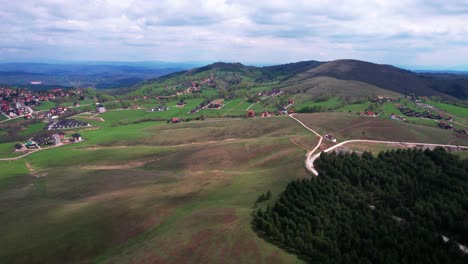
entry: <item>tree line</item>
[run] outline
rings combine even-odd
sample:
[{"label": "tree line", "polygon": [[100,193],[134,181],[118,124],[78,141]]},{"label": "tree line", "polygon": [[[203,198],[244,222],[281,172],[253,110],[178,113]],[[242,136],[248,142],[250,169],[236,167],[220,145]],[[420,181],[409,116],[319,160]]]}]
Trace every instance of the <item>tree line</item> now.
[{"label": "tree line", "polygon": [[[434,150],[411,149],[382,152],[376,157],[365,151],[360,157],[355,153],[349,154],[323,153],[315,164],[321,174],[316,178],[299,180],[289,183],[285,190],[274,203],[253,212],[253,227],[260,236],[298,255],[309,262],[320,263],[467,263],[468,257],[459,250],[456,241],[466,245],[468,241],[468,160],[462,160],[439,147]],[[450,241],[444,242],[441,235],[449,237]]]}]

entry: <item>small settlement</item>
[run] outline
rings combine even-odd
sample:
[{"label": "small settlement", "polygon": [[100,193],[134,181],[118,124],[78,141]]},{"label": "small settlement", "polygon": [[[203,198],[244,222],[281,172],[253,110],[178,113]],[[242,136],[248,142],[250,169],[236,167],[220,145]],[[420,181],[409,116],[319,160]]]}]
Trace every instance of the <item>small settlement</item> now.
[{"label": "small settlement", "polygon": [[51,146],[58,146],[68,144],[81,142],[83,140],[80,134],[76,133],[72,134],[70,137],[66,137],[66,133],[61,132],[50,135],[43,135],[34,137],[30,139],[24,143],[18,143],[14,145],[15,151],[25,151],[33,149],[40,149],[44,147]]}]

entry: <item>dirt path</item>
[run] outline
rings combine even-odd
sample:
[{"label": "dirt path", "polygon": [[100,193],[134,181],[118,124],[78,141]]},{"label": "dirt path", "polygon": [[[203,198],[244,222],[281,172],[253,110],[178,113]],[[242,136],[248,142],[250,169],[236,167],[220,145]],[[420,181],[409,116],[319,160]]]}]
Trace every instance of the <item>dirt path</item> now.
[{"label": "dirt path", "polygon": [[[438,147],[437,146],[445,147],[449,147],[468,150],[468,146],[460,146],[439,144],[425,143],[403,142],[388,141],[366,140],[350,140],[339,143],[312,156],[312,153],[320,146],[322,141],[322,137],[315,131],[308,127],[302,122],[291,115],[289,115],[290,117],[298,122],[307,129],[320,137],[320,141],[312,152],[307,153],[307,157],[305,162],[306,168],[316,176],[318,176],[318,171],[314,167],[314,162],[320,155],[323,152],[327,153],[346,144],[356,142],[378,143],[383,144],[397,144],[411,146],[417,146],[421,145]],[[456,242],[459,248],[463,253],[468,254],[468,247],[464,245],[460,244]],[[443,240],[448,243],[449,237],[442,236]],[[395,221],[400,221],[404,220],[395,216],[394,217]]]},{"label": "dirt path", "polygon": [[422,145],[430,147],[435,147],[439,146],[442,147],[447,147],[460,149],[464,149],[468,150],[468,146],[451,145],[437,144],[430,143],[412,142],[385,141],[373,140],[349,140],[339,143],[312,156],[313,152],[318,149],[322,142],[322,137],[315,131],[310,128],[292,115],[289,116],[298,122],[307,129],[315,134],[320,137],[320,140],[316,147],[311,152],[307,153],[306,164],[306,168],[316,176],[318,176],[318,172],[315,168],[313,163],[320,155],[323,152],[327,153],[337,148],[349,143],[356,142],[378,143],[383,144],[397,144],[409,146],[415,146]]},{"label": "dirt path", "polygon": [[303,126],[305,128],[313,133],[319,137],[319,141],[313,150],[309,151],[306,155],[306,163],[305,164],[307,169],[316,175],[318,175],[318,173],[313,166],[313,161],[312,163],[308,162],[307,161],[311,160],[311,157],[315,151],[319,148],[322,143],[323,139],[323,137],[318,133],[312,129],[310,128],[301,121],[296,118],[295,118],[292,114],[288,116],[293,119]]}]

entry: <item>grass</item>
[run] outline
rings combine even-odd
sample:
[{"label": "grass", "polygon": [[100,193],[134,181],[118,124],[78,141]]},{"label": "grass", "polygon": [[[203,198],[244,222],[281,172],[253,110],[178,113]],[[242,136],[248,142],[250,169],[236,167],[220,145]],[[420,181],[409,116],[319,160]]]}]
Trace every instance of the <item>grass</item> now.
[{"label": "grass", "polygon": [[[274,201],[290,180],[309,177],[304,168],[304,148],[311,150],[319,139],[288,116],[259,119],[211,119],[201,122],[167,124],[163,121],[135,122],[146,118],[170,116],[188,111],[185,107],[165,112],[146,113],[142,110],[111,111],[100,115],[105,121],[92,120],[93,128],[80,130],[85,142],[37,152],[17,161],[0,161],[0,233],[0,259],[6,263],[199,263],[301,263],[298,258],[262,240],[250,228],[252,206],[259,194],[271,190]],[[468,145],[465,140],[457,139],[448,131],[420,124],[409,124],[381,118],[365,118],[354,115],[336,113],[301,114],[296,116],[322,134],[334,133],[340,141],[353,138],[364,138],[460,144]],[[0,155],[10,155],[12,144],[0,144]],[[186,102],[191,106],[198,102],[193,100]],[[79,118],[91,117],[86,114]]]},{"label": "grass", "polygon": [[33,134],[43,130],[46,125],[46,124],[42,122],[37,122],[39,123],[32,124],[30,125],[25,129],[20,132],[21,135],[25,136],[29,136],[33,135]]},{"label": "grass", "polygon": [[329,99],[329,100],[321,102],[309,101],[303,103],[296,106],[297,109],[308,106],[319,106],[323,107],[327,109],[332,109],[336,108],[340,105],[341,101],[340,99],[336,97],[333,97]]},{"label": "grass", "polygon": [[0,158],[8,158],[18,156],[22,154],[18,153],[17,153],[13,151],[13,148],[15,144],[15,142],[10,142],[6,143],[0,143]]},{"label": "grass", "polygon": [[0,121],[7,120],[8,118],[4,115],[0,115]]},{"label": "grass", "polygon": [[0,162],[0,191],[4,192],[7,188],[11,188],[11,184],[14,183],[17,178],[19,178],[28,173],[28,171],[25,165],[24,161],[23,161],[17,160],[19,161],[8,161]]},{"label": "grass", "polygon": [[434,106],[439,109],[444,111],[451,115],[460,117],[468,119],[468,108],[466,108],[450,104],[442,103],[440,102],[430,101],[429,104]]},{"label": "grass", "polygon": [[451,131],[438,128],[431,123],[437,124],[433,121],[420,119],[412,121],[416,123],[402,122],[388,119],[378,118],[361,117],[357,115],[344,114],[340,113],[319,113],[315,114],[301,114],[296,117],[323,135],[330,133],[336,136],[339,142],[351,139],[360,139],[383,140],[395,141],[418,142],[430,143],[451,144],[458,144],[468,146],[468,139],[456,138]]},{"label": "grass", "polygon": [[338,109],[337,111],[342,112],[344,112],[359,113],[364,111],[369,107],[370,103],[371,102],[363,102],[365,103],[353,104],[347,105],[343,107]]},{"label": "grass", "polygon": [[[249,263],[257,262],[293,263],[300,262],[297,258],[260,239],[250,228],[251,208],[259,193],[270,190],[277,196],[291,179],[306,177],[303,162],[305,151],[291,142],[291,136],[306,144],[313,144],[318,139],[287,116],[267,119],[214,121],[174,124],[151,122],[118,126],[103,125],[98,129],[81,131],[86,142],[38,152],[15,162],[0,162],[0,187],[4,186],[0,195],[0,232],[5,235],[0,238],[0,258],[6,262],[68,263],[72,262],[125,263],[157,262],[172,263],[202,262]],[[33,171],[29,175],[26,163]]]},{"label": "grass", "polygon": [[57,106],[57,103],[52,101],[45,101],[39,106],[34,106],[33,108],[38,111],[44,110],[48,110]]}]

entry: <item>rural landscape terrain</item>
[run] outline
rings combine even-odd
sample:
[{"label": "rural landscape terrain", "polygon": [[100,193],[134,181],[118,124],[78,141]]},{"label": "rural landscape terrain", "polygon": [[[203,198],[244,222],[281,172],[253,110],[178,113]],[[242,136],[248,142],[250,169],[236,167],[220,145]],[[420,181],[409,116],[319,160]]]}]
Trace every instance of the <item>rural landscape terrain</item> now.
[{"label": "rural landscape terrain", "polygon": [[[0,234],[0,263],[467,263],[468,252],[468,75],[461,73],[414,72],[391,66],[355,60],[336,60],[327,62],[309,61],[261,67],[219,62],[196,68],[165,67],[155,70],[139,68],[126,76],[127,68],[120,66],[119,72],[106,79],[78,78],[75,84],[69,80],[74,73],[62,75],[65,83],[49,83],[60,74],[45,73],[34,76],[34,81],[50,85],[39,89],[31,88],[31,74],[21,82],[6,82],[0,86],[1,111],[0,122]],[[15,80],[26,73],[12,73],[18,70],[12,66],[8,76]]]}]

